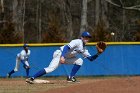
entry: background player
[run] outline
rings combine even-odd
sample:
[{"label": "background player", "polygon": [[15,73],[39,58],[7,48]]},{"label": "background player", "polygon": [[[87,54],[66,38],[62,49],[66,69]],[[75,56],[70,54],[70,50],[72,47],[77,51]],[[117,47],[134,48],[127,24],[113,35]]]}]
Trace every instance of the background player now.
[{"label": "background player", "polygon": [[[53,58],[49,66],[43,69],[36,73],[33,77],[26,79],[26,82],[30,83],[34,83],[33,82],[34,79],[43,75],[49,73],[53,71],[61,64],[74,64],[74,65],[70,74],[67,78],[67,81],[70,82],[76,82],[76,80],[75,75],[82,65],[83,63],[82,57],[81,59],[78,55],[77,57],[77,54],[82,54],[84,58],[86,58],[90,60],[91,61],[92,61],[97,58],[99,54],[94,54],[96,55],[91,56],[87,49],[85,48],[85,44],[88,42],[91,37],[90,33],[86,31],[84,32],[83,32],[80,39],[77,39],[73,40],[68,44],[61,47],[59,48],[61,49],[56,50],[53,55]],[[99,52],[101,53],[104,51],[101,49],[99,49]]]},{"label": "background player", "polygon": [[12,74],[18,71],[19,70],[20,62],[24,65],[23,66],[26,70],[26,76],[29,77],[29,71],[30,67],[28,61],[31,51],[29,49],[29,45],[25,44],[23,46],[23,50],[19,53],[17,55],[16,60],[16,64],[14,69],[7,74],[7,78],[8,76],[10,78]]}]

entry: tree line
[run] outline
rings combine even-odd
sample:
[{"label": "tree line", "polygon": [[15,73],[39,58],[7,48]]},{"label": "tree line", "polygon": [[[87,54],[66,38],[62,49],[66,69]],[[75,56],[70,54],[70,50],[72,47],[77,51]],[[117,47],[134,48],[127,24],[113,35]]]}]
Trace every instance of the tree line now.
[{"label": "tree line", "polygon": [[[91,42],[102,41],[109,41],[107,42],[113,41],[117,42],[124,41],[140,41],[140,1],[138,0],[129,1],[127,0],[0,0],[0,43],[51,43],[68,42],[72,39],[79,38],[81,33],[84,31],[89,31],[92,35],[92,37]],[[111,35],[112,32],[116,34],[113,36]]]}]

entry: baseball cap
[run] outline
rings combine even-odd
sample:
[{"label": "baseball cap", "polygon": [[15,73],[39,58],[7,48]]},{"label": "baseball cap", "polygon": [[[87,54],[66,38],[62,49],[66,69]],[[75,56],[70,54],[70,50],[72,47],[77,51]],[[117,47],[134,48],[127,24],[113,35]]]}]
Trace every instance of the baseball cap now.
[{"label": "baseball cap", "polygon": [[29,45],[28,44],[24,44],[23,47],[26,48],[24,47],[29,47]]},{"label": "baseball cap", "polygon": [[84,31],[81,36],[83,37],[87,37],[91,38],[91,36],[89,32],[85,31]]}]

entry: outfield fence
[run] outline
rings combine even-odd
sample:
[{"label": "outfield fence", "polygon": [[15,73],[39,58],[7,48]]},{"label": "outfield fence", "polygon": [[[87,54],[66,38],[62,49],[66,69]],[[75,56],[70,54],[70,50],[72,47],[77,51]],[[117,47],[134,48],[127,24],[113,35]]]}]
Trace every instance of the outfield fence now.
[{"label": "outfield fence", "polygon": [[[91,62],[86,59],[82,59],[84,60],[84,63],[80,70],[78,71],[77,75],[82,76],[104,75],[140,75],[140,54],[139,56],[140,50],[140,42],[107,42],[108,46],[105,51],[105,52],[100,55],[95,61]],[[65,43],[51,43],[47,44],[28,44],[30,45],[31,55],[29,61],[31,67],[30,72],[30,74],[31,76],[41,69],[48,66],[52,58],[53,52],[61,46],[65,44]],[[0,70],[0,76],[5,77],[8,72],[13,69],[15,65],[16,56],[22,49],[22,45],[24,44],[0,44],[0,63],[1,61]],[[61,65],[53,72],[46,75],[48,76],[64,76],[69,74],[73,65]],[[95,46],[96,42],[94,43],[89,43],[87,44],[87,48],[91,54],[95,54],[97,52]],[[21,63],[19,71],[12,75],[15,76],[26,76],[26,73]]]}]

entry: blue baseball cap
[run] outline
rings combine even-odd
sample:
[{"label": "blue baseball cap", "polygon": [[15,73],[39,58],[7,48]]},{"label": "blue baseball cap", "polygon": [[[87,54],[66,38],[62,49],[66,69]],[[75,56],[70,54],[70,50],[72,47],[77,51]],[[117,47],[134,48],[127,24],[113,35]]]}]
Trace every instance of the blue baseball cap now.
[{"label": "blue baseball cap", "polygon": [[23,47],[25,48],[30,46],[28,44],[24,44]]},{"label": "blue baseball cap", "polygon": [[91,36],[89,32],[85,31],[84,31],[81,36],[83,37],[87,37],[91,38]]}]

